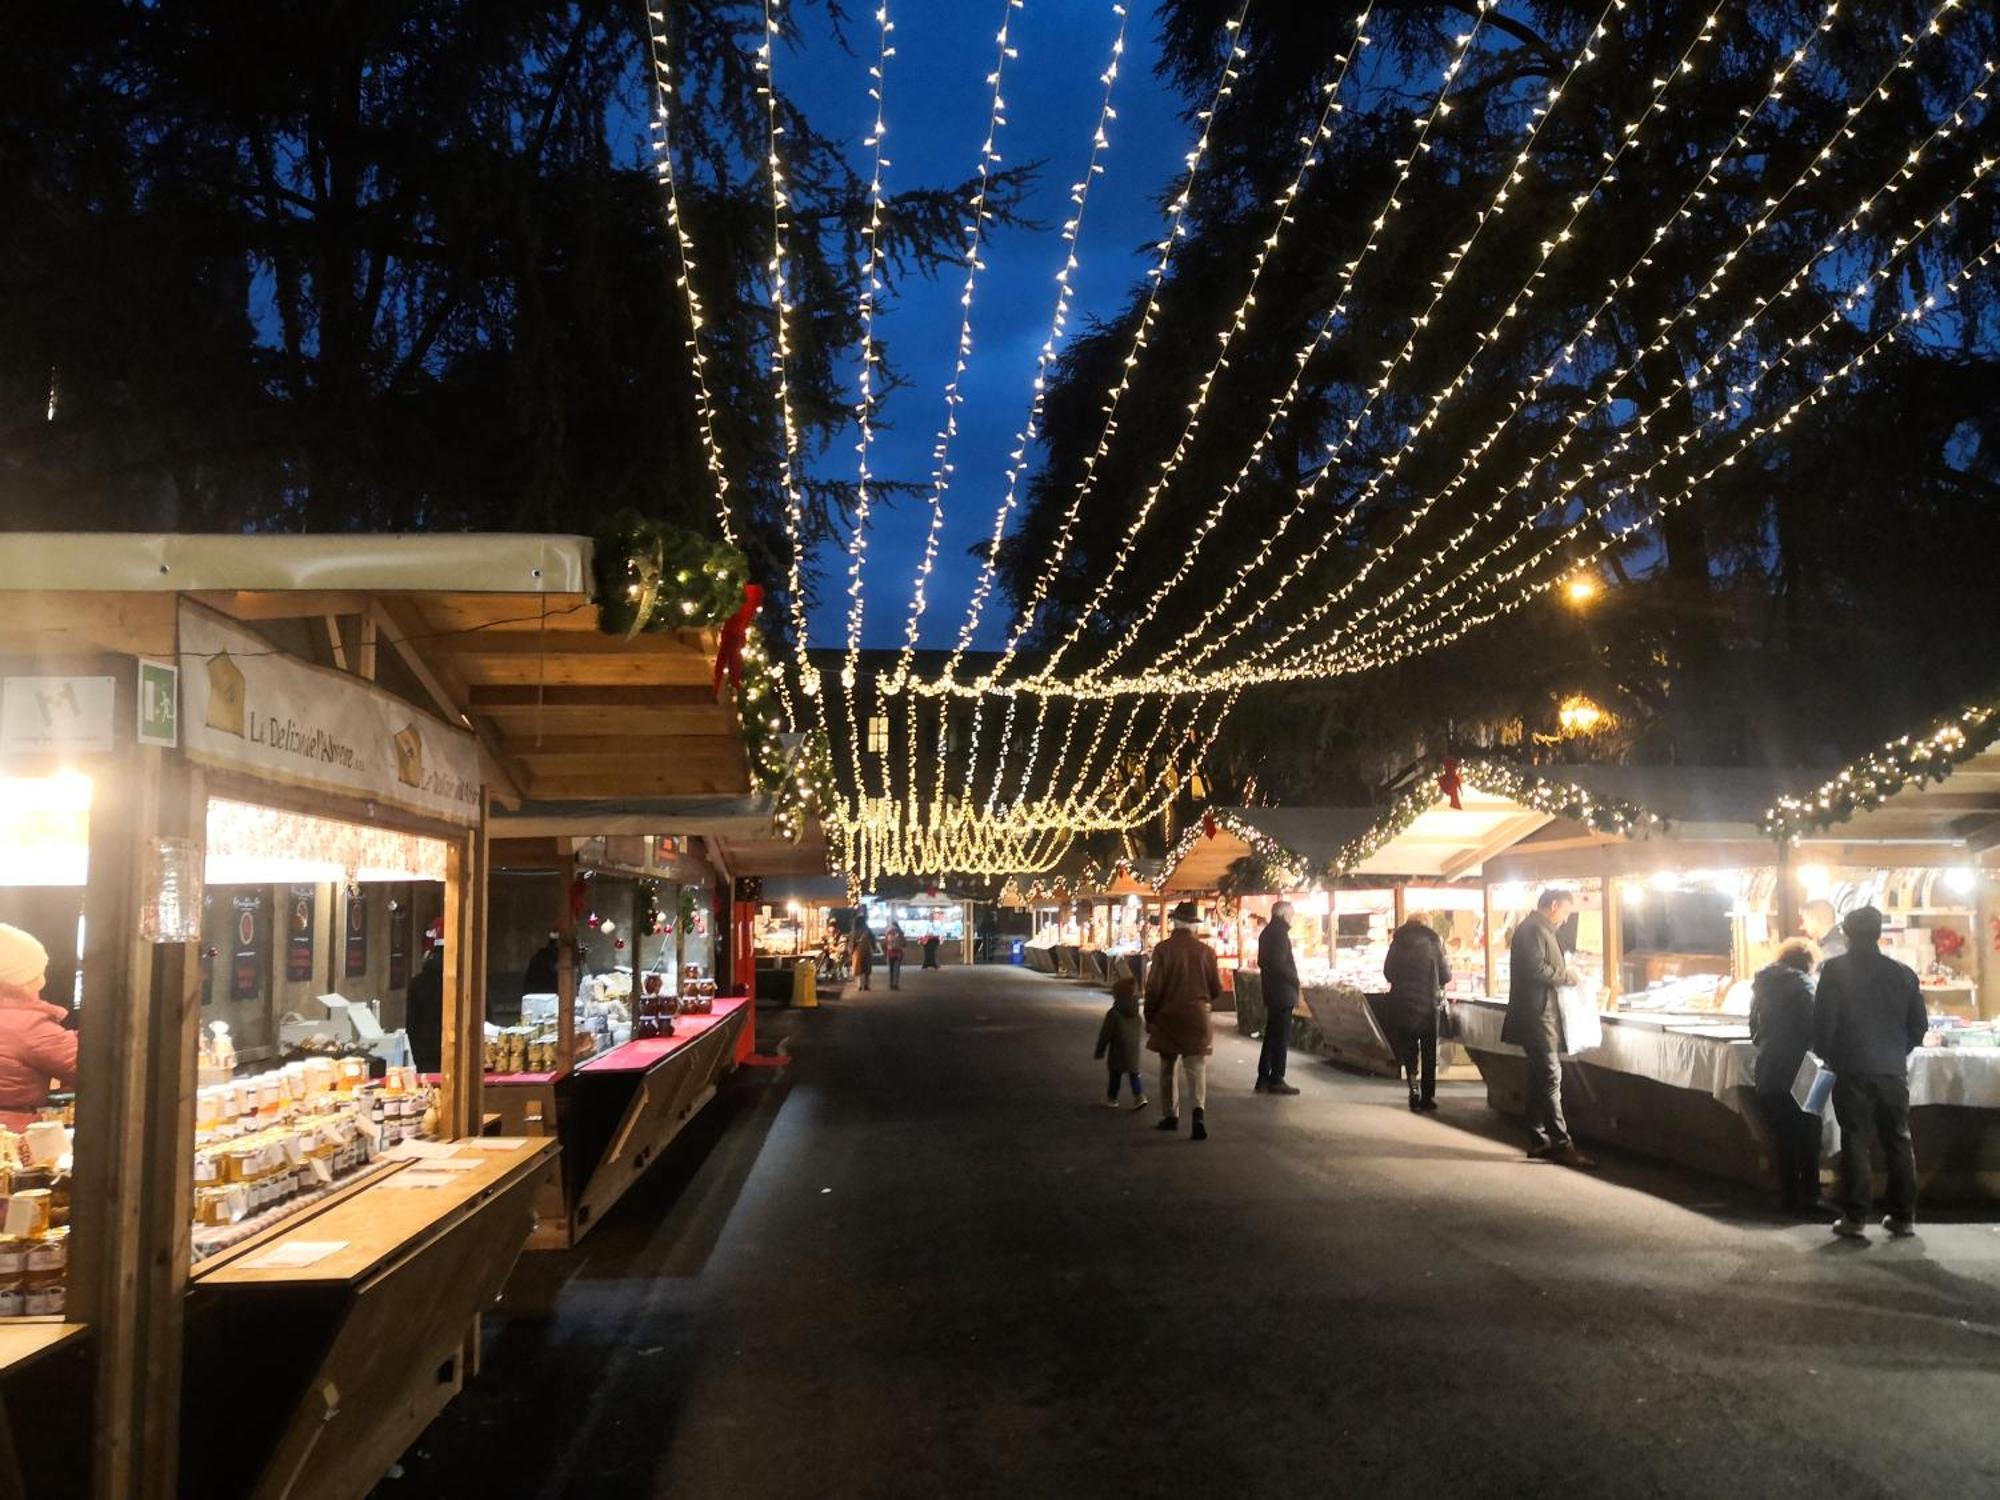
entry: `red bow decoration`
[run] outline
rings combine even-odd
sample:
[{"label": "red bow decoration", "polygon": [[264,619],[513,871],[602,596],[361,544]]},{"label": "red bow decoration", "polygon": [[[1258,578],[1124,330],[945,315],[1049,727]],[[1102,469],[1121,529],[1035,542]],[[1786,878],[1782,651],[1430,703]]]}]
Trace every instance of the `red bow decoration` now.
[{"label": "red bow decoration", "polygon": [[1453,810],[1463,810],[1461,796],[1463,781],[1460,772],[1460,762],[1455,757],[1446,757],[1441,764],[1438,780],[1439,786]]},{"label": "red bow decoration", "polygon": [[1205,837],[1212,840],[1219,835],[1219,826],[1212,813],[1203,813],[1202,826]]},{"label": "red bow decoration", "polygon": [[723,627],[713,674],[713,690],[719,698],[725,678],[733,685],[740,685],[742,674],[742,658],[748,630],[761,606],[763,591],[759,584],[746,583],[743,602],[725,623]]}]

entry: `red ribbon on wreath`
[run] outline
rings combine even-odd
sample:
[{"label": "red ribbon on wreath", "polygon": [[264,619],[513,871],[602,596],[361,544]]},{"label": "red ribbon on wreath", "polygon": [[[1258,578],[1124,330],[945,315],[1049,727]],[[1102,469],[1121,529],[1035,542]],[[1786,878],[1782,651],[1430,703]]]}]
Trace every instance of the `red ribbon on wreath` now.
[{"label": "red ribbon on wreath", "polygon": [[1219,835],[1219,826],[1212,813],[1204,813],[1202,821],[1202,828],[1205,837],[1212,840]]},{"label": "red ribbon on wreath", "polygon": [[713,676],[713,691],[719,696],[726,678],[732,685],[739,685],[742,677],[742,658],[749,628],[761,606],[764,591],[759,584],[746,583],[743,602],[723,625]]},{"label": "red ribbon on wreath", "polygon": [[1459,760],[1453,757],[1446,757],[1441,764],[1438,780],[1439,787],[1453,810],[1463,810],[1461,795],[1463,787]]}]

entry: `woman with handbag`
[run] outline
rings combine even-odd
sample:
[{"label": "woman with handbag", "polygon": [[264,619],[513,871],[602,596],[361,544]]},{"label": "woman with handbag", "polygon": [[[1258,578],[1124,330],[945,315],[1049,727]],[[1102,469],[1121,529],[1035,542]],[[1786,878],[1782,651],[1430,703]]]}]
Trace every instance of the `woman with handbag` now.
[{"label": "woman with handbag", "polygon": [[1419,919],[1411,918],[1395,930],[1384,965],[1384,976],[1391,988],[1384,1014],[1391,1033],[1389,1039],[1407,1079],[1409,1108],[1414,1112],[1432,1112],[1438,1108],[1434,1099],[1438,1034],[1438,1010],[1452,973],[1438,934]]}]

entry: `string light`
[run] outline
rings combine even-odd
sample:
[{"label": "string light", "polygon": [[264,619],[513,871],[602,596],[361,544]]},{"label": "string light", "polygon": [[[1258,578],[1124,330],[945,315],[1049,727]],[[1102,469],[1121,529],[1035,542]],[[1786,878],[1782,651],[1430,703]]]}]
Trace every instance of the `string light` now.
[{"label": "string light", "polygon": [[[1445,73],[1444,88],[1421,126],[1415,144],[1399,165],[1400,174],[1358,257],[1342,268],[1338,297],[1294,359],[1294,374],[1285,391],[1271,403],[1264,427],[1216,505],[1209,507],[1173,574],[1161,588],[1150,590],[1146,605],[1102,661],[1109,666],[1133,646],[1167,600],[1194,569],[1209,536],[1215,533],[1228,507],[1261,464],[1265,450],[1285,415],[1294,407],[1313,357],[1328,343],[1346,308],[1359,268],[1372,254],[1385,226],[1401,206],[1400,194],[1418,158],[1429,150],[1428,135],[1434,121],[1449,110],[1448,90],[1479,27],[1476,21]],[[1412,356],[1418,336],[1449,289],[1489,220],[1504,214],[1509,194],[1518,186],[1540,134],[1569,85],[1598,54],[1595,46],[1607,33],[1606,19],[1622,0],[1610,0],[1562,79],[1532,112],[1530,133],[1491,199],[1478,211],[1471,234],[1448,256],[1443,275],[1433,280],[1430,304],[1414,318],[1402,349],[1387,361],[1327,460],[1334,466],[1375,403],[1387,391],[1398,370]],[[1260,549],[1260,558],[1276,547],[1311,496],[1303,493],[1278,530]],[[1225,607],[1223,603],[1198,622],[1193,634],[1202,634]],[[1086,610],[1067,639],[1079,640],[1091,615]],[[1110,575],[1115,579],[1130,552],[1128,548],[1115,563]],[[1141,508],[1141,521],[1150,510],[1154,495]],[[1165,660],[1170,662],[1176,653],[1170,647]],[[1255,563],[1238,577],[1247,578]]]},{"label": "string light", "polygon": [[[1815,270],[1873,214],[1878,204],[1901,189],[1918,168],[1928,150],[1963,128],[1968,106],[1986,100],[1987,84],[2000,65],[1990,58],[1981,65],[1978,82],[1921,147],[1906,156],[1900,167],[1835,228],[1779,288],[1757,299],[1751,310],[1695,371],[1621,429],[1611,448],[1560,485],[1556,496],[1484,556],[1463,569],[1461,576],[1511,550],[1523,536],[1530,534],[1548,507],[1610,468],[1630,450],[1632,442],[1690,391],[1719,375],[1723,363],[1737,352],[1770,309],[1809,284]],[[1729,395],[1741,402],[1790,357],[1839,322],[1859,303],[1863,289],[1886,281],[1899,259],[1934,229],[1950,222],[1958,204],[1992,173],[1992,162],[1980,162],[1973,178],[1941,210],[1918,218],[1893,244],[1891,256],[1810,329],[1787,340],[1778,361],[1762,360],[1747,385],[1731,386]],[[1588,416],[1613,408],[1623,373],[1616,371],[1600,397],[1580,410],[1554,446],[1528,463],[1486,509],[1403,584],[1354,618],[1357,624],[1389,606],[1427,575],[1438,560],[1449,557],[1485,520],[1502,513],[1512,495],[1526,492],[1553,461],[1561,457]],[[1405,641],[1417,640],[1426,630],[1408,625],[1412,610],[1407,609],[1370,633],[1377,636],[1392,632]],[[1672,330],[1667,328],[1624,369],[1628,372],[1663,348]],[[1440,597],[1447,585],[1416,601],[1415,609]],[[1709,414],[1708,422],[1721,421],[1727,405]]]},{"label": "string light", "polygon": [[[1662,321],[1648,345],[1609,372],[1598,394],[1573,411],[1555,443],[1527,464],[1458,535],[1423,559],[1411,577],[1352,617],[1350,627],[1393,605],[1458,550],[1485,521],[1502,515],[1515,494],[1523,493],[1564,454],[1594,416],[1614,414],[1624,380],[1666,350],[1685,310],[1714,296],[1745,248],[1776,220],[1776,211],[1805,183],[1821,174],[1840,143],[1854,134],[1860,114],[1872,103],[1885,97],[1894,75],[1908,66],[1920,39],[1935,34],[1943,17],[1958,1],[1949,0],[1849,110],[1839,131],[1825,143],[1783,193],[1767,200],[1767,209],[1744,240],[1715,266],[1695,299],[1684,301],[1682,311]],[[1989,61],[1974,88],[1923,146],[1906,157],[1898,171],[1855,209],[1781,288],[1761,298],[1693,378],[1704,378],[1746,338],[1769,308],[1806,285],[1810,272],[1871,214],[1882,197],[1896,192],[1915,171],[1924,151],[1959,128],[1965,107],[1982,93],[1993,67]],[[1620,290],[1630,291],[1666,235],[1656,230],[1640,257],[1622,277],[1613,277],[1602,300],[1557,361],[1537,375],[1528,392],[1472,450],[1450,482],[1420,509],[1457,491],[1515,414],[1536,397],[1547,378],[1570,361],[1573,351],[1607,313]],[[1568,490],[1614,462],[1680,394],[1678,389],[1621,432],[1612,451],[1569,482]],[[1689,200],[1702,193],[1721,163],[1717,157],[1668,225],[1678,221]],[[1806,51],[1793,52],[1781,74],[1796,66]],[[1260,656],[1272,656],[1282,643],[1275,640]],[[1781,77],[1765,100],[1776,97]],[[1831,19],[1831,10],[1819,30],[1823,34]],[[1744,137],[1741,130],[1726,152]]]},{"label": "string light", "polygon": [[[863,235],[864,246],[859,309],[861,333],[856,416],[858,427],[857,491],[853,533],[849,544],[846,654],[842,680],[848,686],[850,722],[856,727],[850,686],[857,678],[864,613],[863,573],[867,552],[867,532],[871,502],[869,456],[873,440],[874,370],[881,359],[872,332],[877,299],[881,291],[882,248],[880,238],[884,218],[883,175],[888,162],[882,147],[888,130],[884,116],[887,64],[894,51],[890,41],[894,26],[885,0],[875,12],[878,29],[878,56],[869,69],[868,94],[874,106],[872,124],[864,142],[872,151],[873,164],[868,191],[868,214]],[[858,733],[848,735],[858,791],[865,791]],[[890,772],[886,756],[882,768],[883,793],[886,797]]]},{"label": "string light", "polygon": [[[1356,515],[1401,467],[1420,437],[1434,426],[1452,398],[1469,385],[1482,353],[1500,340],[1506,328],[1536,296],[1548,266],[1561,247],[1570,242],[1583,215],[1617,173],[1618,166],[1652,119],[1664,113],[1666,98],[1674,82],[1692,74],[1696,53],[1713,41],[1722,9],[1710,10],[1672,69],[1657,78],[1644,109],[1620,128],[1616,147],[1605,153],[1602,168],[1592,186],[1569,201],[1567,220],[1541,243],[1536,266],[1501,305],[1500,315],[1482,332],[1456,374],[1426,400],[1424,415],[1409,428],[1399,446],[1382,460],[1349,511]],[[1201,641],[1189,663],[1196,671],[1256,622],[1260,614],[1308,573],[1312,565],[1344,534],[1335,524],[1262,596],[1259,609],[1210,637],[1209,631],[1246,586],[1255,568],[1244,568],[1187,639]],[[1265,556],[1309,504],[1326,476],[1337,471],[1344,449],[1402,365],[1412,356],[1415,340],[1444,293],[1443,285],[1414,324],[1404,348],[1385,368],[1325,464],[1302,489],[1271,540],[1261,549]],[[1287,628],[1286,640],[1333,610],[1420,525],[1435,497],[1416,509],[1389,546],[1374,551],[1354,578]],[[1535,140],[1532,136],[1504,182],[1491,212],[1504,212],[1504,195],[1520,181]],[[1471,237],[1455,251],[1451,267],[1455,273],[1488,218],[1482,216]],[[1563,81],[1565,86],[1594,49],[1586,44]],[[1179,653],[1176,649],[1162,659],[1161,670],[1171,670]],[[1605,26],[1601,16],[1590,41],[1600,40]]]}]

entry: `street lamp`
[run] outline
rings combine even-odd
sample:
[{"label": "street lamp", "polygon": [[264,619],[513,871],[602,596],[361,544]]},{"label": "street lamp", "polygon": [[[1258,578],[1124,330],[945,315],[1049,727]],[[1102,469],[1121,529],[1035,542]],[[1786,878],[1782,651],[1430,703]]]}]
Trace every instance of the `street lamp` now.
[{"label": "street lamp", "polygon": [[1585,608],[1597,598],[1601,591],[1601,585],[1595,576],[1585,573],[1580,573],[1570,578],[1564,586],[1565,597],[1571,606],[1577,608]]}]

